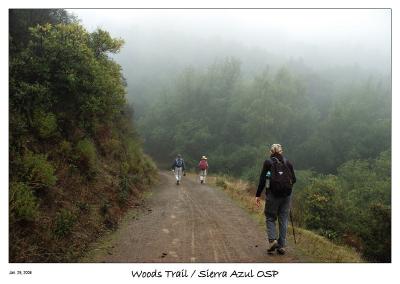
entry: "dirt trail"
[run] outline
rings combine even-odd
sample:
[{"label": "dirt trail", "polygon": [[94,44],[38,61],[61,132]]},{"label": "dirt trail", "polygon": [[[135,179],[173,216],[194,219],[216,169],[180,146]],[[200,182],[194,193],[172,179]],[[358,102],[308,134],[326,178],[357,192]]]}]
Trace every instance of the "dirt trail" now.
[{"label": "dirt trail", "polygon": [[171,173],[161,172],[160,177],[160,184],[154,187],[152,196],[146,201],[146,209],[142,209],[145,213],[124,223],[109,243],[106,251],[101,251],[92,257],[90,261],[97,262],[297,262],[290,251],[284,256],[276,255],[270,256],[266,254],[266,244],[264,231],[251,216],[236,204],[222,191],[199,183],[192,177],[185,177],[178,187],[174,182],[174,177]]}]

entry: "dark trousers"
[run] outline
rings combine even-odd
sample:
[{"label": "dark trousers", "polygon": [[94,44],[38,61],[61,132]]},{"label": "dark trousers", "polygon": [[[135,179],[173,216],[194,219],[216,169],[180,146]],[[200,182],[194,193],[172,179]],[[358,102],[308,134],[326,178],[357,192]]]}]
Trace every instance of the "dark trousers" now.
[{"label": "dark trousers", "polygon": [[291,201],[291,196],[285,197],[275,197],[270,191],[267,194],[264,213],[266,217],[266,227],[267,237],[269,241],[276,240],[276,221],[278,218],[279,230],[279,234],[278,243],[280,247],[284,247],[286,243],[286,236],[288,224],[288,220]]}]

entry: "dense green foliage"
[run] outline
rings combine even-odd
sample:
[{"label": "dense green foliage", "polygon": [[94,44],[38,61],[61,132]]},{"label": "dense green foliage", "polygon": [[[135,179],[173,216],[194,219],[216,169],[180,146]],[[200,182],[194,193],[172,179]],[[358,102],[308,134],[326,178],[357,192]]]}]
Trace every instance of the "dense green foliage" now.
[{"label": "dense green foliage", "polygon": [[[121,214],[144,187],[150,185],[154,177],[155,167],[149,158],[143,154],[137,135],[132,125],[132,111],[125,101],[125,84],[120,67],[108,55],[118,52],[124,42],[120,39],[114,39],[105,31],[99,30],[89,33],[63,10],[11,10],[10,15],[10,76],[9,85],[10,137],[10,261],[58,261],[75,259],[86,245],[111,222],[115,226]],[[105,204],[109,204],[107,214],[102,216],[100,208]]]},{"label": "dense green foliage", "polygon": [[362,160],[351,160],[339,167],[337,176],[329,175],[318,175],[301,171],[300,176],[304,178],[301,185],[296,186],[293,205],[294,214],[297,224],[318,232],[331,239],[349,244],[361,251],[369,261],[390,262],[391,258],[391,192],[390,151],[382,152],[378,159]]},{"label": "dense green foliage", "polygon": [[71,233],[72,228],[76,221],[76,216],[71,212],[65,209],[61,209],[61,211],[57,213],[55,220],[55,225],[54,232],[55,236],[59,237],[63,237]]},{"label": "dense green foliage", "polygon": [[19,165],[16,166],[17,169],[21,170],[20,176],[22,181],[23,180],[33,188],[40,189],[47,189],[56,184],[57,178],[54,174],[54,168],[51,163],[47,161],[46,155],[42,154],[34,154],[30,152],[26,152],[23,157]]},{"label": "dense green foliage", "polygon": [[381,152],[390,148],[391,106],[391,93],[389,82],[385,78],[362,81],[328,82],[311,72],[301,73],[291,66],[282,67],[276,72],[265,72],[247,80],[242,76],[238,60],[231,58],[216,63],[205,70],[188,69],[184,71],[173,86],[161,93],[152,106],[140,119],[140,130],[145,139],[145,148],[158,160],[171,160],[177,152],[181,152],[192,167],[202,154],[210,155],[210,165],[214,171],[242,176],[254,180],[270,144],[278,142],[283,145],[286,155],[294,161],[297,169],[312,169],[326,173],[335,173],[338,166],[349,160],[375,158]]},{"label": "dense green foliage", "polygon": [[37,202],[32,190],[26,184],[21,182],[11,183],[10,186],[10,218],[14,220],[25,220],[30,221],[35,220],[38,214],[37,206]]},{"label": "dense green foliage", "polygon": [[366,258],[373,261],[390,261],[390,248],[391,164],[390,157],[391,135],[391,97],[390,82],[386,79],[338,80],[337,74],[331,78],[314,74],[303,67],[304,73],[290,65],[279,69],[275,72],[264,72],[249,80],[242,76],[239,61],[231,58],[214,64],[206,70],[186,69],[173,86],[162,93],[147,112],[140,117],[140,130],[145,139],[145,147],[152,156],[161,161],[170,161],[176,153],[182,153],[189,167],[195,168],[200,157],[205,154],[209,157],[210,171],[244,178],[257,184],[262,164],[267,155],[269,144],[278,143],[283,145],[286,156],[293,162],[298,174],[298,183],[295,189],[295,213],[298,224],[315,231],[334,240],[347,243],[362,251]]}]

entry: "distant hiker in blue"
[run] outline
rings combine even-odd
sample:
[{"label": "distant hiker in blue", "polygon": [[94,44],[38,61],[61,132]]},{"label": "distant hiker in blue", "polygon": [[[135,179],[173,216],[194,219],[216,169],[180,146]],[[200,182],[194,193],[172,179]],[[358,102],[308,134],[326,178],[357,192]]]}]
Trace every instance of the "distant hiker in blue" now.
[{"label": "distant hiker in blue", "polygon": [[[269,244],[267,252],[271,254],[276,250],[278,254],[285,254],[286,235],[291,201],[292,186],[296,181],[296,179],[292,164],[283,155],[283,150],[281,144],[272,144],[270,151],[270,158],[265,160],[262,169],[256,194],[256,205],[260,207],[260,196],[266,185],[266,199],[264,212],[266,217],[267,236]],[[275,224],[277,218],[278,219],[279,227],[279,239],[276,238],[276,228]]]},{"label": "distant hiker in blue", "polygon": [[174,171],[176,179],[176,184],[179,185],[182,178],[182,174],[185,175],[185,164],[180,154],[178,154],[172,166],[172,170]]}]

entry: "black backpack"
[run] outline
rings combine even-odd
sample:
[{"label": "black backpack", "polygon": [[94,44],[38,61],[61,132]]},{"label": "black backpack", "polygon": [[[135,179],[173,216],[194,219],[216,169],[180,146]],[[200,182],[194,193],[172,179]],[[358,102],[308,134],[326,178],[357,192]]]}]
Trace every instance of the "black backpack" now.
[{"label": "black backpack", "polygon": [[287,164],[287,161],[284,157],[282,161],[275,157],[270,158],[271,164],[271,168],[270,187],[272,194],[277,197],[285,197],[290,195],[292,191],[293,184],[293,180],[291,172]]}]

